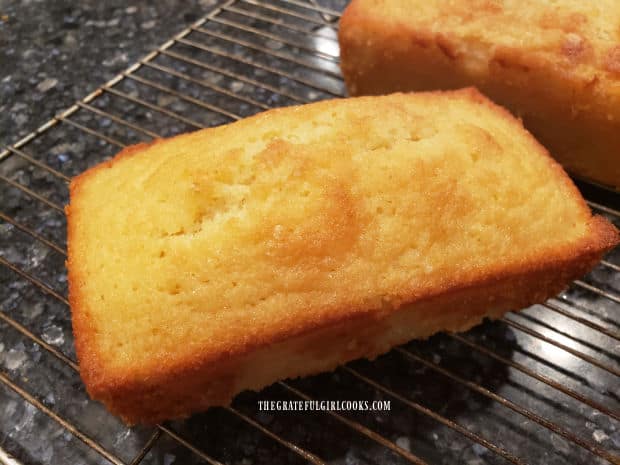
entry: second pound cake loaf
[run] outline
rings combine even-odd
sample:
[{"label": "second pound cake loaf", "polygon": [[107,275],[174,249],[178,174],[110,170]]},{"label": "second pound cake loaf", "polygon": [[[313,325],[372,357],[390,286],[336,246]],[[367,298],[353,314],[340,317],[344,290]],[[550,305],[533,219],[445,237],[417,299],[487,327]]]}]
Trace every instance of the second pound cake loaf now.
[{"label": "second pound cake loaf", "polygon": [[229,402],[240,390],[260,388],[277,380],[329,370],[358,357],[375,357],[397,344],[443,330],[462,331],[487,318],[546,299],[589,270],[618,239],[617,231],[601,217],[594,217],[567,176],[517,120],[473,90],[443,93],[404,94],[331,101],[270,111],[232,124],[132,147],[72,180],[68,224],[70,302],[81,373],[89,393],[129,423],[158,421]]},{"label": "second pound cake loaf", "polygon": [[581,0],[450,0],[353,0],[343,15],[340,26],[341,65],[349,93],[355,95],[456,88],[473,85],[523,119],[525,125],[569,172],[620,189],[620,3],[614,0],[585,1]]}]

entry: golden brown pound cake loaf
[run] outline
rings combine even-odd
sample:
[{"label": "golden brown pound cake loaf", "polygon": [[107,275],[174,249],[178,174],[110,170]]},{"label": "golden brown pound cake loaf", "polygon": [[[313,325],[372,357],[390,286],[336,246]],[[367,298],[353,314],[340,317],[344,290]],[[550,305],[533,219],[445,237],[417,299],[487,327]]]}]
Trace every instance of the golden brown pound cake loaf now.
[{"label": "golden brown pound cake loaf", "polygon": [[615,0],[559,0],[555,1],[527,0],[353,0],[344,13],[340,25],[341,66],[350,95],[384,94],[399,91],[453,89],[474,85],[498,103],[505,106],[522,119],[527,129],[573,174],[620,189],[620,3]]},{"label": "golden brown pound cake loaf", "polygon": [[70,301],[81,374],[90,394],[130,423],[150,423],[227,403],[241,390],[260,388],[280,379],[318,373],[358,357],[375,357],[395,345],[441,331],[464,331],[482,320],[544,300],[593,267],[604,251],[618,243],[617,230],[601,217],[594,217],[567,176],[517,120],[473,89],[453,92],[408,94],[337,100],[269,111],[229,125],[131,147],[72,181],[68,223]]}]

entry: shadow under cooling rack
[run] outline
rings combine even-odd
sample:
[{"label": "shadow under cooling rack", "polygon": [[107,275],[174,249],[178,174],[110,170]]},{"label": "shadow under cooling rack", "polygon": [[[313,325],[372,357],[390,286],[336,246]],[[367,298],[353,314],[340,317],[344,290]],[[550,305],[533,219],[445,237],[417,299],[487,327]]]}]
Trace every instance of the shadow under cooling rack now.
[{"label": "shadow under cooling rack", "polygon": [[[64,204],[68,203],[69,178],[115,154],[126,145],[240,119],[266,109],[343,96],[344,88],[338,65],[338,21],[343,2],[229,0],[225,2],[134,65],[26,137],[0,152],[0,335],[0,447],[0,462],[45,463],[183,464],[190,463],[334,463],[427,463],[510,464],[619,463],[620,443],[620,252],[613,250],[592,273],[552,300],[459,335],[444,334],[401,346],[372,362],[357,360],[329,374],[276,383],[259,393],[243,392],[229,408],[215,408],[186,420],[145,428],[128,428],[87,397],[78,375],[66,296]],[[291,400],[349,399],[390,400],[390,412],[259,412],[256,401],[268,399]],[[620,196],[586,184],[579,184],[593,209],[620,226]]]}]

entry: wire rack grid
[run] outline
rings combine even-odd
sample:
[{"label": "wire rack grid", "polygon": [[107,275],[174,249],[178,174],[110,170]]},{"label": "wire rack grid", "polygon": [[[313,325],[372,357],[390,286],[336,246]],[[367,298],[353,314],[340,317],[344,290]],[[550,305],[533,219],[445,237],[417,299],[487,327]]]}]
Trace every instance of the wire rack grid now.
[{"label": "wire rack grid", "polygon": [[[460,335],[446,334],[399,347],[374,362],[356,361],[328,374],[275,384],[258,393],[242,393],[230,407],[212,409],[187,421],[129,429],[88,398],[81,384],[73,346],[66,293],[64,204],[68,201],[67,185],[70,178],[130,144],[236,120],[272,108],[345,95],[338,65],[337,29],[342,3],[320,3],[297,0],[228,0],[110,81],[22,139],[0,152],[0,195],[3,200],[0,215],[0,417],[0,463],[213,463],[470,463],[620,463],[620,252],[612,251],[593,272],[550,301]],[[323,412],[279,415],[257,412],[256,399],[348,399],[353,398],[391,400],[391,413]],[[620,224],[619,195],[580,183],[592,209]]]}]

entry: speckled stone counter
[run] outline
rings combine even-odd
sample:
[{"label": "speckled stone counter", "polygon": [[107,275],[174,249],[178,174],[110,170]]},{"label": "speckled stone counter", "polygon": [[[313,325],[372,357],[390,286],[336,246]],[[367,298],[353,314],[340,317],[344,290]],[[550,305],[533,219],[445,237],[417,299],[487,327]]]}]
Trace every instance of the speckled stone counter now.
[{"label": "speckled stone counter", "polygon": [[[499,322],[486,323],[461,337],[438,335],[425,342],[411,343],[372,362],[358,361],[334,372],[271,386],[258,393],[243,393],[233,402],[234,410],[215,408],[186,420],[166,423],[162,432],[153,427],[127,427],[89,399],[78,376],[66,295],[67,285],[65,266],[66,225],[61,206],[68,202],[66,179],[119,151],[120,145],[146,140],[155,134],[170,135],[202,126],[216,125],[275,106],[341,95],[344,88],[338,76],[336,32],[330,18],[284,0],[273,0],[262,6],[253,0],[239,0],[227,11],[188,38],[200,47],[178,44],[170,50],[186,57],[162,56],[153,61],[158,66],[139,70],[140,81],[125,79],[116,88],[134,101],[107,94],[91,103],[97,112],[79,110],[71,120],[105,137],[105,139],[63,122],[24,147],[33,162],[13,154],[0,164],[0,258],[9,265],[0,264],[0,375],[8,381],[0,383],[0,448],[25,464],[131,463],[152,439],[141,463],[167,465],[219,462],[238,465],[306,463],[293,444],[334,465],[406,463],[414,454],[429,463],[475,465],[512,463],[557,464],[608,464],[597,452],[620,453],[619,304],[583,288],[573,287],[553,301],[556,311],[538,305]],[[184,27],[211,10],[213,1],[187,2],[166,0],[127,2],[0,0],[0,143],[11,143],[94,89]],[[299,391],[316,400],[391,400],[390,412],[260,412],[257,401],[299,399]],[[600,267],[584,279],[586,283],[612,293],[620,293],[620,275],[611,268]],[[619,198],[582,185],[590,196],[618,209]],[[149,90],[143,80],[157,81],[176,93]],[[346,2],[324,0],[321,4],[339,10]],[[541,423],[545,418],[560,426],[553,433]],[[598,362],[594,364],[564,350],[563,346]],[[620,252],[607,257],[611,263],[620,264]],[[171,68],[182,77],[160,72]],[[199,105],[206,101],[222,111]],[[295,13],[281,17],[281,9]],[[589,398],[589,405],[574,397]],[[319,49],[321,57],[307,51]],[[256,30],[270,34],[258,37]]]},{"label": "speckled stone counter", "polygon": [[67,0],[1,0],[0,5],[0,145],[11,143],[46,121],[56,113],[99,86],[149,51],[155,45],[197,19],[215,0],[179,1],[175,0],[141,1],[103,1],[87,0],[78,2]]}]

